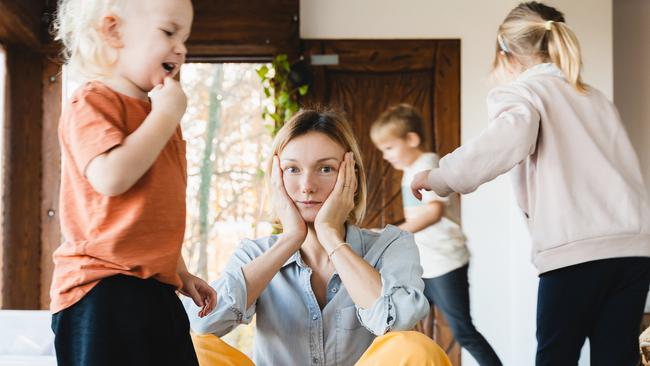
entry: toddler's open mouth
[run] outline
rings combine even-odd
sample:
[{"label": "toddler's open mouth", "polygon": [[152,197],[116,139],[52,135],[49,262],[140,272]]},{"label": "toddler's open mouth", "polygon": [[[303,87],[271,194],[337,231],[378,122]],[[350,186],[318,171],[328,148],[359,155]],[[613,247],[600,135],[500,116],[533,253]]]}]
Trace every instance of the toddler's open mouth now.
[{"label": "toddler's open mouth", "polygon": [[175,70],[177,66],[175,63],[165,62],[161,64],[163,65],[162,66],[168,74],[170,74]]}]

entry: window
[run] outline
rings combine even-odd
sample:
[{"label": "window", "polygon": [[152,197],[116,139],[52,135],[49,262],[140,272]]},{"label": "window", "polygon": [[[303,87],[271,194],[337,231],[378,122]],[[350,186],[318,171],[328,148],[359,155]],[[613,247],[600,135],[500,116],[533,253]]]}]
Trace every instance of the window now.
[{"label": "window", "polygon": [[[207,64],[196,63],[184,65],[181,72],[181,82],[188,99],[188,108],[182,122],[184,138],[187,142],[188,177],[187,200],[187,223],[183,254],[189,269],[192,273],[209,280],[217,279],[239,242],[245,238],[254,238],[270,235],[272,228],[262,212],[265,163],[270,153],[271,136],[261,116],[263,108],[269,102],[264,95],[260,80],[255,69],[261,65],[246,63]],[[251,355],[253,326],[241,326],[223,338],[240,350]]]}]

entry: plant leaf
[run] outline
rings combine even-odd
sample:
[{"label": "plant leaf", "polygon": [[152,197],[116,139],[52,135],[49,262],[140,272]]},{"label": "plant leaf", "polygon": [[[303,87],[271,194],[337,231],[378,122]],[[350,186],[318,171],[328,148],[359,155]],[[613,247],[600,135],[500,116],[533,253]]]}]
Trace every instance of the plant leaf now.
[{"label": "plant leaf", "polygon": [[289,100],[289,96],[287,92],[283,91],[281,91],[277,98],[278,104],[283,105],[285,105]]},{"label": "plant leaf", "polygon": [[288,62],[288,61],[284,60],[281,64],[283,68],[286,71],[287,75],[290,71],[290,66]]},{"label": "plant leaf", "polygon": [[268,65],[263,65],[256,70],[256,71],[260,79],[264,80],[266,77],[268,73],[269,69],[267,66]]}]

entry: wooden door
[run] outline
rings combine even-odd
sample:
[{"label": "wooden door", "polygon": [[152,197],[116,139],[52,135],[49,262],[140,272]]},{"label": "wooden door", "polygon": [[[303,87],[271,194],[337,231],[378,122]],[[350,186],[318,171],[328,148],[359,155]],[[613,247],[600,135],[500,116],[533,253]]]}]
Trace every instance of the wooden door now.
[{"label": "wooden door", "polygon": [[[343,111],[351,123],[360,146],[368,178],[368,211],[362,227],[382,227],[388,224],[398,224],[404,220],[400,187],[401,174],[384,161],[381,154],[374,146],[369,136],[369,130],[372,123],[388,106],[403,102],[411,104],[420,110],[425,122],[425,134],[424,149],[437,152],[441,156],[458,147],[460,142],[460,40],[302,40],[302,55],[311,66],[313,80],[309,94],[301,101],[304,106],[331,106]],[[443,319],[438,314],[435,339],[448,353],[454,365],[460,365],[460,351]]]},{"label": "wooden door", "polygon": [[306,106],[318,105],[335,107],[345,112],[352,125],[360,144],[368,176],[369,205],[364,226],[378,227],[401,222],[403,218],[400,189],[401,174],[384,162],[379,151],[375,149],[369,136],[370,125],[386,108],[394,104],[405,102],[413,105],[420,110],[425,121],[424,149],[435,151],[442,156],[460,145],[460,42],[456,40],[329,40],[303,40],[303,55],[309,62],[314,55],[338,55],[338,65],[312,65],[313,80],[310,92],[302,102]]}]

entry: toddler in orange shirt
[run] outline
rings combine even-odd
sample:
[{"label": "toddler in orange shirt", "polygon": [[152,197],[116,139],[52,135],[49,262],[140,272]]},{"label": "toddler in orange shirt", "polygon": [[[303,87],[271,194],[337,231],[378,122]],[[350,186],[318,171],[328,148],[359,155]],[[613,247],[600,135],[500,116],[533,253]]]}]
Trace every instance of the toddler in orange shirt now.
[{"label": "toddler in orange shirt", "polygon": [[59,138],[62,155],[60,213],[64,242],[54,253],[55,266],[51,291],[51,307],[57,357],[59,365],[198,365],[190,337],[187,317],[175,291],[191,297],[200,308],[199,316],[204,316],[215,308],[217,293],[204,281],[188,272],[181,255],[185,224],[185,194],[187,182],[185,148],[179,124],[186,108],[186,97],[179,83],[174,79],[187,53],[185,42],[189,35],[193,17],[191,0],[94,0],[61,0],[56,21],[56,38],[64,43],[67,64],[73,75],[85,81],[65,106],[59,125]]}]

